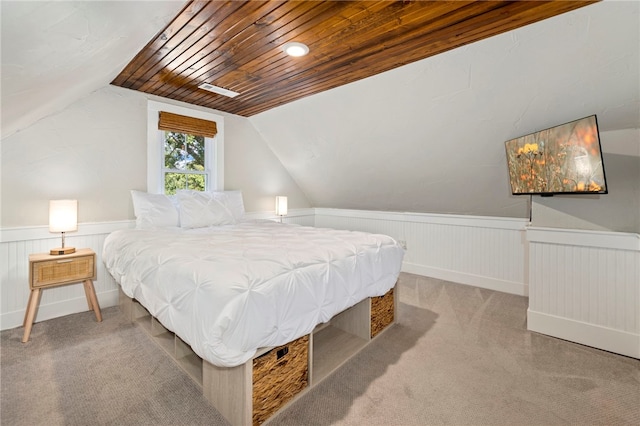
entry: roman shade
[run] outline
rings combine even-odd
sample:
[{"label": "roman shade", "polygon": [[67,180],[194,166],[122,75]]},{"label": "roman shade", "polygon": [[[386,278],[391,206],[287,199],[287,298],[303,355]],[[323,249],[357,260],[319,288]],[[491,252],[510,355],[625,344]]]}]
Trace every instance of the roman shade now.
[{"label": "roman shade", "polygon": [[214,137],[217,132],[217,127],[216,122],[192,117],[180,115],[160,110],[158,126],[159,130],[177,132],[190,134],[207,137]]}]

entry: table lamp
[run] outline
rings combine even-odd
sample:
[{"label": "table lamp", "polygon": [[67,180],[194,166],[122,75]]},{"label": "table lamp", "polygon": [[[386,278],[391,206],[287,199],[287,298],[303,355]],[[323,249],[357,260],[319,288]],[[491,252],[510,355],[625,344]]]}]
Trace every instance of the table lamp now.
[{"label": "table lamp", "polygon": [[282,222],[282,216],[287,215],[287,196],[276,196],[276,207],[275,209],[276,213],[280,218],[280,222]]},{"label": "table lamp", "polygon": [[62,243],[61,247],[50,249],[50,255],[61,255],[75,253],[75,247],[65,247],[65,232],[73,231],[77,231],[77,200],[50,200],[49,207],[49,232],[61,232],[62,236]]}]

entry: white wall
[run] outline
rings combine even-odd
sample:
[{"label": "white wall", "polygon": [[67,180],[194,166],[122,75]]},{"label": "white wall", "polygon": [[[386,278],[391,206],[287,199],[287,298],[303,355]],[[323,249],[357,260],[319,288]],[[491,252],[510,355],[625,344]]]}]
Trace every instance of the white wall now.
[{"label": "white wall", "polygon": [[[129,193],[130,189],[146,190],[146,120],[148,95],[112,86],[107,86],[72,104],[62,111],[39,121],[31,126],[2,140],[1,224],[3,228],[46,224],[48,220],[48,200],[58,198],[79,199],[79,223],[133,219],[133,211]],[[274,209],[275,195],[288,195],[290,208],[310,207],[306,197],[245,118],[217,112],[225,118],[225,177],[226,189],[243,189],[246,211],[266,211]]]},{"label": "white wall", "polygon": [[273,211],[275,206],[275,195],[284,195],[288,197],[288,208],[301,208],[310,207],[308,199],[255,129],[246,118],[224,113],[226,131],[225,142],[225,188],[231,190],[242,190],[245,201],[245,207],[247,211]]}]

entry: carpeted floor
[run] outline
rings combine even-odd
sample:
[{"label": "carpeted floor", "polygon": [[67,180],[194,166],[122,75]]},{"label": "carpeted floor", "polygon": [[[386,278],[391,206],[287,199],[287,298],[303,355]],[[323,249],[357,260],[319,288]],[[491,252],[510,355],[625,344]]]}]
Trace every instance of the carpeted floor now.
[{"label": "carpeted floor", "polygon": [[[399,323],[384,333],[335,373],[289,406],[270,421],[270,425],[592,425],[640,425],[640,361],[526,331],[526,298],[402,273],[401,278]],[[203,398],[199,389],[141,329],[124,321],[117,308],[103,309],[104,322],[97,324],[92,313],[87,312],[35,324],[28,344],[21,344],[22,328],[3,331],[0,335],[1,390],[0,421],[2,425],[225,425],[225,421]]]}]

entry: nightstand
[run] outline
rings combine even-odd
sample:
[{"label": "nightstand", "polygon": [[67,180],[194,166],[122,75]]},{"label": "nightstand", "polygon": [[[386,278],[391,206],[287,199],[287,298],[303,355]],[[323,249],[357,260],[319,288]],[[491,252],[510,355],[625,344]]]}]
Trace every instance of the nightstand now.
[{"label": "nightstand", "polygon": [[48,288],[83,282],[89,310],[94,310],[97,322],[102,322],[100,309],[93,284],[96,274],[95,251],[86,248],[67,255],[51,255],[47,253],[29,255],[29,278],[30,294],[23,325],[25,329],[22,341],[24,343],[28,341],[40,300],[42,290]]}]

